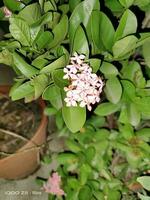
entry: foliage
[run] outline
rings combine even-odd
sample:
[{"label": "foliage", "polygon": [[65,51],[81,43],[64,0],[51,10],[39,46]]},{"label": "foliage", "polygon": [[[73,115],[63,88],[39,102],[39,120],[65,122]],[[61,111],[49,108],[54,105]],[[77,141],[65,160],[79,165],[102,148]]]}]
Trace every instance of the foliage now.
[{"label": "foliage", "polygon": [[[0,20],[9,20],[9,33],[5,34],[3,39],[0,43],[0,63],[3,63],[13,68],[17,75],[15,82],[10,92],[11,100],[16,100],[24,98],[26,102],[42,97],[48,104],[45,113],[49,115],[55,115],[56,123],[60,136],[65,135],[67,150],[57,155],[57,160],[59,165],[57,170],[62,177],[62,185],[66,195],[65,199],[70,200],[83,200],[87,199],[92,200],[99,199],[103,200],[138,199],[138,195],[141,199],[147,199],[145,193],[142,194],[142,187],[136,181],[137,177],[148,173],[150,161],[149,156],[150,150],[149,146],[150,130],[149,126],[150,114],[150,58],[149,54],[150,48],[150,30],[147,28],[142,30],[141,17],[150,12],[150,4],[149,0],[78,0],[41,0],[37,1],[23,0],[21,2],[13,0],[8,1],[4,0],[3,3],[13,14],[8,18],[4,17],[3,8],[0,11]],[[64,87],[68,86],[69,82],[63,79],[64,74],[63,70],[69,63],[69,59],[75,52],[85,55],[86,61],[92,68],[93,72],[101,76],[105,85],[101,97],[101,102],[94,105],[91,112],[79,106],[75,107],[67,107],[64,101],[65,95]],[[64,199],[50,195],[49,199]],[[141,179],[137,179],[141,184],[145,185]]]}]

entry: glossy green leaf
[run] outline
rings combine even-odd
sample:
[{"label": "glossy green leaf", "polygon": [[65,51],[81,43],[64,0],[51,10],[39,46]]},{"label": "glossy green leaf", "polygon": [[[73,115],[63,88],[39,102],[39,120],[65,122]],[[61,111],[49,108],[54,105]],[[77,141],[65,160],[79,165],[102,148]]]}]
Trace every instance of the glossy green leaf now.
[{"label": "glossy green leaf", "polygon": [[75,32],[76,34],[77,29],[82,22],[85,28],[86,28],[89,22],[91,13],[92,13],[92,10],[97,9],[99,10],[100,5],[99,0],[85,0],[83,1],[79,4],[77,5],[72,14],[70,18],[70,25],[69,32],[71,47],[73,44],[74,38]]},{"label": "glossy green leaf", "polygon": [[112,64],[107,62],[103,62],[100,68],[100,70],[105,76],[105,78],[108,78],[113,77],[117,75],[118,75],[118,69]]},{"label": "glossy green leaf", "polygon": [[100,116],[106,116],[116,112],[120,109],[120,105],[119,104],[115,104],[107,102],[108,103],[102,103],[96,108],[94,112],[96,112],[94,113]]},{"label": "glossy green leaf", "polygon": [[143,194],[138,193],[139,198],[142,200],[150,200],[150,197],[142,195]]},{"label": "glossy green leaf", "polygon": [[132,34],[136,32],[137,28],[137,21],[136,17],[133,12],[127,9],[124,13],[120,20],[119,25],[116,31],[115,36],[115,40],[121,39],[122,38],[130,34]]},{"label": "glossy green leaf", "polygon": [[89,165],[84,163],[80,168],[80,175],[79,180],[81,184],[82,185],[86,184],[87,181],[90,175],[91,175],[92,169]]},{"label": "glossy green leaf", "polygon": [[75,0],[77,1],[71,0],[69,0],[69,6],[71,13],[75,8],[81,1],[82,0]]},{"label": "glossy green leaf", "polygon": [[26,46],[30,46],[30,40],[31,42],[30,33],[30,29],[28,23],[23,20],[19,18],[10,18],[10,28],[9,26],[10,32],[15,39],[19,41],[22,45]]},{"label": "glossy green leaf", "polygon": [[7,8],[12,11],[19,11],[26,5],[21,2],[19,2],[15,0],[3,0],[4,3]]},{"label": "glossy green leaf", "polygon": [[96,58],[91,58],[93,59],[89,59],[90,66],[92,67],[92,71],[95,73],[98,71],[101,63],[101,60]]},{"label": "glossy green leaf", "polygon": [[71,164],[75,162],[75,160],[76,162],[78,158],[76,154],[70,153],[61,153],[57,155],[57,160],[59,164]]},{"label": "glossy green leaf", "polygon": [[24,83],[23,84],[16,88],[12,90],[10,95],[12,100],[14,101],[17,100],[24,98],[29,95],[33,93],[34,92],[34,88],[31,83],[30,81]]},{"label": "glossy green leaf", "polygon": [[52,85],[50,85],[50,86],[46,88],[42,96],[44,99],[50,101],[50,102],[58,111],[62,106],[62,98],[60,89],[56,86]]},{"label": "glossy green leaf", "polygon": [[76,107],[68,107],[64,106],[62,109],[62,113],[64,121],[65,121],[66,125],[70,130],[72,132],[76,132],[80,130],[83,126],[85,122],[86,118],[86,108],[82,108],[78,106]]},{"label": "glossy green leaf", "polygon": [[27,63],[18,53],[14,52],[13,55],[13,60],[15,65],[19,70],[22,74],[28,78],[30,78],[34,75],[36,75],[39,71],[39,70],[32,66]]},{"label": "glossy green leaf", "polygon": [[47,65],[49,61],[48,60],[43,58],[37,57],[37,58],[33,60],[31,64],[36,67],[36,68],[41,69]]},{"label": "glossy green leaf", "polygon": [[148,41],[144,43],[143,48],[143,55],[147,66],[150,68],[150,53],[149,55],[150,49],[150,41]]},{"label": "glossy green leaf", "polygon": [[11,53],[6,49],[4,49],[4,50],[0,52],[0,63],[11,66],[13,63],[13,58]]},{"label": "glossy green leaf", "polygon": [[64,15],[60,21],[55,27],[52,32],[53,32],[54,38],[52,42],[47,46],[50,48],[52,48],[60,44],[65,38],[68,32],[68,19],[67,15]]},{"label": "glossy green leaf", "polygon": [[80,25],[77,29],[76,33],[75,34],[73,45],[73,47],[72,54],[76,52],[78,52],[80,54],[85,54],[87,58],[88,56],[89,58],[89,48],[87,39],[84,31],[82,27]]},{"label": "glossy green leaf", "polygon": [[108,195],[108,199],[111,200],[120,200],[121,196],[120,192],[116,190],[111,190],[113,189],[109,190]]},{"label": "glossy green leaf", "polygon": [[122,105],[119,117],[118,121],[121,123],[125,124],[129,124],[129,122],[127,110],[128,105]]},{"label": "glossy green leaf", "polygon": [[39,37],[36,41],[37,47],[38,45],[38,49],[42,49],[47,47],[49,43],[53,40],[53,36],[51,32],[50,31],[46,31],[42,33],[41,33]]},{"label": "glossy green leaf", "polygon": [[33,24],[34,23],[38,20],[39,20],[41,16],[41,12],[40,5],[38,3],[35,3],[31,4],[27,6],[22,10],[19,12],[19,17],[26,21],[29,25]]},{"label": "glossy green leaf", "polygon": [[136,96],[136,90],[134,85],[131,81],[125,80],[121,80],[121,83],[123,87],[123,100],[124,98],[126,102],[130,101],[128,102],[133,101],[133,103]]},{"label": "glossy green leaf", "polygon": [[55,85],[57,85],[59,88],[64,89],[64,87],[68,86],[69,84],[68,80],[64,79],[63,80],[64,73],[62,69],[58,69],[58,70],[53,71],[52,75]]},{"label": "glossy green leaf", "polygon": [[136,132],[137,137],[143,140],[148,142],[149,140],[150,142],[150,128],[143,128],[139,130]]},{"label": "glossy green leaf", "polygon": [[92,39],[94,43],[97,47],[97,48],[101,50],[102,49],[105,47],[106,49],[110,51],[112,47],[113,44],[115,31],[113,26],[111,22],[107,16],[102,12],[97,11],[93,11],[92,13],[91,20],[91,29]]},{"label": "glossy green leaf", "polygon": [[49,116],[56,115],[57,111],[57,109],[50,107],[46,107],[44,110],[44,114]]},{"label": "glossy green leaf", "polygon": [[82,187],[79,192],[79,197],[78,195],[79,200],[86,200],[84,199],[88,200],[91,200],[92,196],[92,194],[91,190],[89,186],[86,185]]},{"label": "glossy green leaf", "polygon": [[150,100],[150,97],[145,97],[143,98],[138,98],[134,99],[134,103],[136,104],[139,109],[139,110],[142,114],[150,116],[150,108],[149,104]]},{"label": "glossy green leaf", "polygon": [[45,74],[41,74],[37,76],[32,80],[32,85],[34,86],[35,92],[35,99],[39,98],[40,97],[47,86],[49,82],[48,76],[45,75]]},{"label": "glossy green leaf", "polygon": [[67,63],[66,62],[66,57],[67,56],[63,55],[62,56],[48,65],[43,68],[40,72],[41,73],[50,73],[57,69],[64,68],[65,67]]},{"label": "glossy green leaf", "polygon": [[119,102],[122,94],[122,87],[117,77],[112,77],[114,78],[111,78],[106,82],[105,93],[108,100],[113,103],[116,104]]},{"label": "glossy green leaf", "polygon": [[148,176],[141,176],[143,177],[138,177],[137,180],[146,190],[150,191],[150,177]]},{"label": "glossy green leaf", "polygon": [[69,139],[66,140],[66,145],[69,149],[71,151],[75,153],[80,152],[82,149],[79,144],[79,143],[73,140]]},{"label": "glossy green leaf", "polygon": [[46,13],[41,17],[40,18],[40,19],[35,22],[35,23],[30,26],[30,32],[32,40],[33,41],[35,40],[40,32],[42,26],[49,23],[51,20],[52,22],[53,17],[52,12],[48,12]]},{"label": "glossy green leaf", "polygon": [[119,0],[119,1],[122,5],[123,6],[127,8],[131,6],[134,2],[134,0]]},{"label": "glossy green leaf", "polygon": [[120,40],[119,40],[114,44],[113,49],[113,53],[115,58],[118,58],[123,56],[135,49],[136,45],[136,43],[138,40],[135,36],[131,35],[129,36],[128,36]]},{"label": "glossy green leaf", "polygon": [[144,32],[146,33],[141,33],[140,34],[139,33],[140,37],[137,43],[136,47],[142,46],[143,44],[149,41],[150,41],[150,33],[148,32]]},{"label": "glossy green leaf", "polygon": [[140,122],[141,116],[137,106],[133,103],[131,103],[128,108],[128,114],[129,120],[131,124],[131,125],[136,126],[138,126]]}]

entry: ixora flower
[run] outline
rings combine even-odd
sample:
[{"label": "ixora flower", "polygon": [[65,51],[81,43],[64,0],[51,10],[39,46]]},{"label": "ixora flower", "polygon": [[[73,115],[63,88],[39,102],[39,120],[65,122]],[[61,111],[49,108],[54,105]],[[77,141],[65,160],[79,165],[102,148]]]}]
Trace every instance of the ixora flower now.
[{"label": "ixora flower", "polygon": [[70,107],[73,106],[77,106],[78,102],[80,107],[85,107],[86,105],[89,111],[90,109],[90,112],[92,108],[91,104],[94,104],[100,101],[100,95],[102,91],[104,84],[101,78],[94,73],[92,73],[92,69],[89,65],[89,64],[85,62],[85,56],[81,54],[82,55],[78,55],[76,52],[73,57],[70,58],[70,63],[71,64],[67,65],[64,69],[65,76],[62,78],[67,79],[71,82],[69,86],[64,88],[64,89],[66,93],[66,98],[63,100],[66,102],[66,106]]},{"label": "ixora flower", "polygon": [[4,7],[3,10],[6,18],[7,16],[7,18],[11,17],[12,13],[7,7]]},{"label": "ixora flower", "polygon": [[45,184],[44,182],[43,188],[45,192],[49,193],[54,195],[61,196],[65,195],[64,191],[60,188],[61,181],[61,177],[59,176],[57,172],[56,172],[52,174],[53,175],[49,177],[47,182]]}]

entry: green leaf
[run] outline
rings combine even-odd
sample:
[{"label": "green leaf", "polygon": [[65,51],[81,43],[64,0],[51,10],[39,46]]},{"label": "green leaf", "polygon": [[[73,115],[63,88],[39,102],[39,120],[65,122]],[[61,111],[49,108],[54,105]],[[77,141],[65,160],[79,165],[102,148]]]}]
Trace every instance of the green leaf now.
[{"label": "green leaf", "polygon": [[86,150],[85,154],[87,162],[90,163],[92,162],[95,155],[96,151],[94,147],[88,147]]},{"label": "green leaf", "polygon": [[118,75],[118,71],[116,67],[112,64],[111,63],[103,62],[100,68],[100,70],[105,76],[105,78],[110,78],[115,76]]},{"label": "green leaf", "polygon": [[70,18],[70,22],[69,35],[71,47],[72,47],[74,39],[74,36],[77,30],[77,29],[81,23],[83,24],[85,28],[86,28],[89,22],[92,11],[92,10],[97,9],[101,8],[100,7],[100,5],[99,0],[84,0],[84,1],[77,5],[72,14]]},{"label": "green leaf", "polygon": [[136,93],[134,92],[136,92],[134,84],[130,81],[126,80],[121,80],[121,81],[123,88],[123,100],[124,98],[125,102],[129,102],[128,101],[130,102],[133,101],[133,103],[136,96]]},{"label": "green leaf", "polygon": [[48,44],[53,40],[53,36],[51,32],[49,31],[45,31],[44,33],[43,31],[41,35],[40,33],[40,35],[36,41],[36,43],[38,47],[38,49],[42,49],[48,47]]},{"label": "green leaf", "polygon": [[34,91],[34,87],[32,86],[30,81],[24,83],[18,87],[13,89],[10,94],[11,98],[13,101],[18,100],[24,98],[29,95],[33,93]]},{"label": "green leaf", "polygon": [[40,33],[42,26],[49,23],[51,20],[52,22],[53,17],[52,12],[48,12],[46,13],[41,17],[40,18],[40,19],[35,22],[35,23],[30,26],[30,32],[32,40],[33,41],[37,38],[39,33]]},{"label": "green leaf", "polygon": [[40,97],[47,86],[49,82],[48,76],[44,74],[41,74],[37,76],[32,80],[32,85],[34,86],[35,92],[35,99],[39,98]]},{"label": "green leaf", "polygon": [[71,139],[67,139],[66,142],[66,146],[68,147],[69,151],[71,151],[75,153],[80,152],[82,149],[79,144],[79,143]]},{"label": "green leaf", "polygon": [[26,5],[22,3],[15,0],[3,0],[4,3],[7,8],[12,11],[19,11]]},{"label": "green leaf", "polygon": [[60,89],[56,86],[52,85],[50,85],[50,86],[46,88],[42,96],[44,99],[50,101],[50,102],[58,111],[62,106],[62,98]]},{"label": "green leaf", "polygon": [[141,176],[143,177],[138,177],[137,180],[146,190],[150,191],[150,177],[148,176]]},{"label": "green leaf", "polygon": [[114,58],[118,58],[123,56],[135,49],[136,45],[136,43],[138,40],[135,36],[131,35],[129,36],[128,36],[120,40],[119,40],[114,44],[113,49]]},{"label": "green leaf", "polygon": [[92,13],[91,20],[91,29],[92,39],[94,43],[97,47],[98,49],[102,50],[104,46],[107,50],[109,50],[110,51],[112,47],[113,44],[115,31],[113,26],[111,22],[107,16],[102,12],[97,11],[93,11]]},{"label": "green leaf", "polygon": [[129,121],[131,124],[131,125],[135,126],[135,127],[139,125],[141,117],[140,113],[137,106],[133,103],[131,103],[128,108],[128,115]]},{"label": "green leaf", "polygon": [[86,185],[82,187],[79,192],[79,197],[78,195],[79,200],[91,200],[92,196],[92,192],[89,186]]},{"label": "green leaf", "polygon": [[115,16],[120,17],[121,14],[124,10],[123,6],[120,4],[118,0],[105,0],[105,3],[108,8],[112,11]]},{"label": "green leaf", "polygon": [[142,46],[143,44],[149,41],[150,41],[150,33],[148,32],[144,32],[146,33],[141,33],[140,34],[139,33],[140,37],[137,43],[136,47]]},{"label": "green leaf", "polygon": [[34,75],[35,75],[40,71],[27,63],[26,62],[20,55],[15,52],[13,54],[13,60],[15,65],[20,72],[28,78],[30,78]]},{"label": "green leaf", "polygon": [[106,116],[116,112],[120,109],[120,104],[115,104],[107,102],[108,103],[103,103],[98,106],[95,110],[94,113],[100,116]]},{"label": "green leaf", "polygon": [[113,77],[111,78],[108,80],[107,80],[105,89],[105,93],[108,100],[113,103],[116,104],[119,102],[122,94],[122,88],[120,83],[117,77]]},{"label": "green leaf", "polygon": [[150,100],[150,97],[145,97],[143,98],[138,98],[134,99],[134,103],[136,104],[139,109],[139,110],[142,114],[147,115],[149,116],[150,114],[150,108],[149,104]]},{"label": "green leaf", "polygon": [[147,66],[150,68],[150,53],[149,55],[150,49],[150,41],[146,41],[148,42],[144,43],[143,48],[143,55]]},{"label": "green leaf", "polygon": [[142,195],[143,194],[138,193],[139,198],[142,200],[150,200],[150,197]]},{"label": "green leaf", "polygon": [[92,67],[92,71],[95,73],[98,71],[101,63],[101,60],[96,58],[91,58],[93,59],[89,59],[90,66]]},{"label": "green leaf", "polygon": [[66,61],[66,57],[67,56],[63,55],[62,56],[48,65],[43,68],[40,72],[41,73],[50,73],[57,69],[64,68],[65,67],[67,63]]},{"label": "green leaf", "polygon": [[126,79],[130,80],[134,83],[136,87],[140,88],[144,88],[146,83],[145,78],[143,76],[143,72],[142,72],[140,64],[137,62],[133,61],[129,63],[128,63],[125,65],[124,66],[122,70],[123,75],[124,79]]},{"label": "green leaf", "polygon": [[11,66],[13,65],[13,58],[11,53],[6,49],[4,49],[4,50],[0,52],[0,63]]},{"label": "green leaf", "polygon": [[30,34],[30,30],[29,26],[24,20],[17,18],[10,18],[10,28],[9,26],[10,32],[15,39],[19,41],[22,45],[26,46],[30,46],[30,40],[31,42]]},{"label": "green leaf", "polygon": [[127,109],[128,106],[126,105],[122,105],[119,117],[119,122],[120,122],[124,124],[128,124],[129,122],[128,116]]},{"label": "green leaf", "polygon": [[120,200],[121,196],[120,192],[116,190],[111,190],[113,189],[109,190],[108,195],[108,199],[111,200]]},{"label": "green leaf", "polygon": [[71,130],[69,131],[75,132],[79,131],[83,126],[85,122],[86,118],[86,108],[82,108],[78,106],[76,107],[68,107],[64,106],[62,109],[62,114],[67,127]]},{"label": "green leaf", "polygon": [[119,1],[123,6],[127,8],[131,6],[134,2],[134,0],[119,0]]},{"label": "green leaf", "polygon": [[57,155],[57,160],[59,164],[71,164],[75,162],[75,160],[76,162],[78,158],[76,154],[70,153],[61,153]]},{"label": "green leaf", "polygon": [[89,48],[87,39],[84,31],[82,27],[80,25],[77,29],[77,31],[76,31],[74,39],[73,44],[72,54],[76,52],[78,52],[80,54],[85,54],[87,58],[88,56],[89,58]]},{"label": "green leaf", "polygon": [[37,57],[37,58],[33,60],[31,64],[36,67],[36,68],[41,69],[46,66],[49,62],[48,60],[43,58]]},{"label": "green leaf", "polygon": [[45,13],[49,11],[56,11],[56,10],[55,6],[57,5],[53,5],[53,3],[49,1],[45,2],[44,3],[44,11]]},{"label": "green leaf", "polygon": [[115,40],[121,39],[122,38],[130,34],[136,33],[137,27],[137,20],[135,15],[134,14],[134,13],[127,9],[124,13],[120,20],[119,25],[116,31],[115,36]]},{"label": "green leaf", "polygon": [[59,69],[54,71],[53,71],[52,75],[55,85],[56,85],[61,89],[62,89],[67,86],[69,85],[69,84],[68,80],[64,79],[63,78],[64,74],[63,70]]},{"label": "green leaf", "polygon": [[142,129],[137,131],[136,133],[137,137],[147,142],[150,141],[150,133],[149,135],[150,131],[150,128],[142,128]]},{"label": "green leaf", "polygon": [[33,24],[34,23],[39,19],[40,19],[41,15],[41,11],[40,6],[38,3],[35,3],[31,4],[27,6],[22,10],[19,12],[19,17],[26,21],[29,25]]},{"label": "green leaf", "polygon": [[0,8],[0,20],[2,20],[5,16],[3,9],[4,8]]},{"label": "green leaf", "polygon": [[57,111],[55,108],[51,107],[46,107],[44,110],[44,114],[49,116],[56,115]]},{"label": "green leaf", "polygon": [[80,0],[75,0],[77,1],[71,0],[69,0],[69,8],[71,12],[75,9],[75,7],[82,1]]},{"label": "green leaf", "polygon": [[65,38],[68,32],[68,19],[67,15],[64,15],[60,21],[55,27],[52,32],[53,32],[54,38],[52,42],[47,46],[50,48],[52,48],[60,44]]},{"label": "green leaf", "polygon": [[124,125],[120,124],[119,126],[119,130],[123,136],[126,140],[129,140],[134,137],[134,131],[133,127],[129,124],[128,123]]},{"label": "green leaf", "polygon": [[92,170],[90,166],[89,165],[84,163],[83,165],[82,163],[82,167],[81,165],[80,170],[79,175],[80,173],[79,178],[79,180],[81,184],[82,185],[86,184],[86,183],[88,179],[91,174]]}]

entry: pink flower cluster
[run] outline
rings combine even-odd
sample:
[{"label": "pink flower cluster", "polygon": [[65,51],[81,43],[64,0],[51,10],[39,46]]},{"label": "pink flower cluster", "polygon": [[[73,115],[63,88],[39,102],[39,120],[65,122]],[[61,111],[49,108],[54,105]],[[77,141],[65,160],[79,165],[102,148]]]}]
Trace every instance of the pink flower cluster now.
[{"label": "pink flower cluster", "polygon": [[68,65],[64,68],[64,72],[65,74],[63,78],[69,80],[71,84],[63,89],[66,91],[66,98],[63,100],[66,102],[66,106],[70,107],[71,106],[77,106],[79,102],[79,107],[83,107],[87,106],[88,110],[92,111],[91,110],[92,108],[91,104],[94,104],[100,101],[100,93],[102,92],[103,84],[104,86],[102,79],[99,77],[94,73],[92,73],[92,69],[89,65],[89,64],[85,62],[85,56],[81,54],[82,55],[78,55],[76,52],[73,57],[70,58],[70,64]]},{"label": "pink flower cluster", "polygon": [[4,7],[3,10],[6,18],[7,18],[11,17],[12,13],[7,7]]},{"label": "pink flower cluster", "polygon": [[64,191],[60,188],[61,181],[61,177],[59,176],[57,172],[56,172],[52,174],[53,175],[49,177],[47,182],[43,185],[43,188],[45,191],[46,192],[54,195],[61,196],[65,195]]}]

